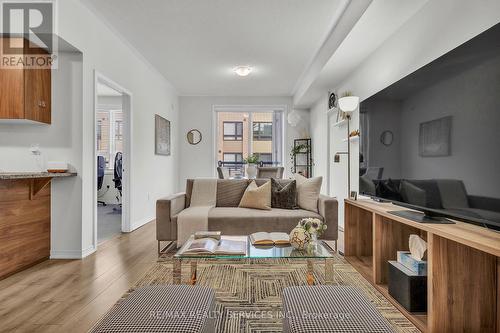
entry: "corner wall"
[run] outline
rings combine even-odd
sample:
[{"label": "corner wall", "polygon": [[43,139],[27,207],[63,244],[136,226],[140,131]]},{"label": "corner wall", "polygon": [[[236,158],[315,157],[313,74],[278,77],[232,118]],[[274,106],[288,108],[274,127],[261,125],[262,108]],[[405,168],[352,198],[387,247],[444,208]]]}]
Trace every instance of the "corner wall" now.
[{"label": "corner wall", "polygon": [[[28,150],[31,143],[40,143],[40,147],[47,160],[62,160],[72,164],[78,176],[72,179],[58,180],[53,187],[52,219],[52,258],[79,258],[95,251],[93,242],[94,228],[93,220],[94,200],[94,171],[96,167],[94,152],[94,71],[98,71],[132,93],[132,149],[131,186],[131,220],[132,230],[155,218],[155,200],[174,192],[178,189],[178,98],[175,90],[163,76],[151,66],[96,15],[78,0],[57,1],[58,30],[57,34],[81,52],[78,82],[64,90],[64,85],[57,85],[57,76],[66,76],[63,66],[54,72],[53,111],[53,125],[0,125],[0,153],[2,157],[0,168],[6,171],[31,171],[40,169]],[[172,125],[172,155],[167,157],[154,155],[154,117],[156,113],[170,120]]]},{"label": "corner wall", "polygon": [[[388,86],[468,40],[489,28],[500,21],[500,2],[496,0],[471,1],[467,0],[441,0],[428,2],[395,33],[390,37],[339,85],[330,88],[336,92],[351,91],[363,100]],[[327,174],[327,159],[328,153],[326,139],[328,129],[326,111],[326,100],[327,90],[324,97],[320,98],[311,109],[311,130],[312,138],[316,145],[314,155],[316,163],[315,174]],[[332,174],[330,179],[332,188],[344,187],[343,183],[335,180],[346,175]],[[343,226],[343,203],[344,197],[339,197],[339,224]],[[356,160],[351,166],[352,173],[358,173],[359,156],[353,156]],[[352,190],[358,190],[356,185]]]},{"label": "corner wall", "polygon": [[[286,106],[289,113],[292,109],[292,97],[195,97],[187,96],[185,97],[180,97],[179,148],[180,163],[179,188],[183,191],[185,187],[186,179],[197,177],[214,177],[217,165],[213,165],[215,152],[214,143],[215,135],[213,125],[213,120],[214,114],[213,109],[213,105],[250,106]],[[301,116],[303,120],[297,127],[291,127],[287,121],[287,114],[284,115],[285,131],[285,149],[284,153],[285,169],[286,174],[289,175],[291,166],[290,157],[291,148],[293,144],[293,140],[309,133],[309,112],[297,110]],[[187,142],[186,137],[187,132],[192,129],[198,129],[202,134],[202,141],[197,145],[191,145]]]}]

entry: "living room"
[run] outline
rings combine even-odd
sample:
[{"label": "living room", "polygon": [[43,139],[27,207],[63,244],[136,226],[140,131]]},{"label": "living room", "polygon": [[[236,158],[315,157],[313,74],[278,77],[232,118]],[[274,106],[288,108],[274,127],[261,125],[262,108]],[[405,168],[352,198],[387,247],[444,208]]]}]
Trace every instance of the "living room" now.
[{"label": "living room", "polygon": [[[152,332],[500,332],[500,204],[497,138],[500,79],[500,5],[499,1],[435,0],[402,1],[396,0],[221,0],[199,1],[48,0],[44,1],[2,1],[2,60],[0,68],[0,220],[0,332]],[[118,107],[108,102],[112,96],[121,99]],[[104,224],[112,220],[113,232]]]}]

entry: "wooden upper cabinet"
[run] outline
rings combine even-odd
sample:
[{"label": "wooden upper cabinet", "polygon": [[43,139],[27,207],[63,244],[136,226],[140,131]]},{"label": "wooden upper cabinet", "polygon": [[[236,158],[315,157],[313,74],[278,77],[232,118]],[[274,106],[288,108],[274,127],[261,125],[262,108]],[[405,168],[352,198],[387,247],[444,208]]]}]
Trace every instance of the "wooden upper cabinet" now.
[{"label": "wooden upper cabinet", "polygon": [[[35,69],[24,67],[21,64],[17,69],[0,67],[0,120],[30,120],[50,124],[51,122],[51,69]],[[47,53],[43,50],[36,53],[42,52]],[[2,43],[4,39],[0,39]]]}]

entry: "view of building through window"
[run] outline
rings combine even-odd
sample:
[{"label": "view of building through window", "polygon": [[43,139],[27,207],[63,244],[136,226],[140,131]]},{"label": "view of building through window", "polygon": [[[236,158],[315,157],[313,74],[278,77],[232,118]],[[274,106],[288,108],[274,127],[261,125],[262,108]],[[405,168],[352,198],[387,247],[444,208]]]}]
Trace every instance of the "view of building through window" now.
[{"label": "view of building through window", "polygon": [[97,155],[104,156],[106,161],[106,169],[114,169],[114,159],[117,152],[123,152],[123,114],[121,110],[99,110],[97,113]]},{"label": "view of building through window", "polygon": [[249,156],[256,155],[260,161],[267,165],[275,165],[280,162],[273,160],[273,112],[217,112],[218,133],[217,146],[217,161],[221,162],[223,166],[228,167],[232,176],[239,175],[244,175],[243,160]]}]

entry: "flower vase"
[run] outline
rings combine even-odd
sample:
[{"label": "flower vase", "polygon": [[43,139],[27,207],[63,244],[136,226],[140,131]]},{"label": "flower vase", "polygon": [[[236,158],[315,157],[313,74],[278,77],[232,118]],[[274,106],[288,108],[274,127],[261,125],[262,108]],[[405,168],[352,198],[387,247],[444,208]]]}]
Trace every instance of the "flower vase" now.
[{"label": "flower vase", "polygon": [[318,240],[318,235],[315,231],[314,233],[311,233],[311,241],[309,241],[313,244],[316,244]]},{"label": "flower vase", "polygon": [[257,169],[256,164],[248,164],[247,167],[246,172],[247,170],[247,175],[248,179],[255,179],[257,175]]}]

